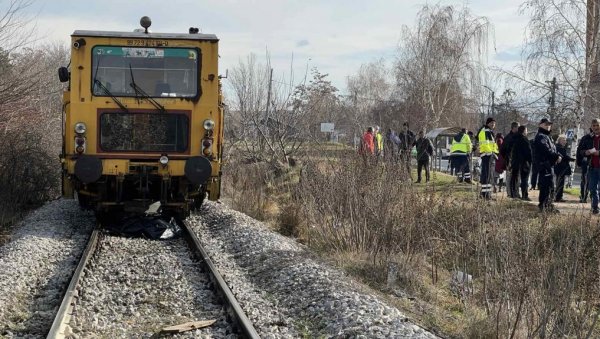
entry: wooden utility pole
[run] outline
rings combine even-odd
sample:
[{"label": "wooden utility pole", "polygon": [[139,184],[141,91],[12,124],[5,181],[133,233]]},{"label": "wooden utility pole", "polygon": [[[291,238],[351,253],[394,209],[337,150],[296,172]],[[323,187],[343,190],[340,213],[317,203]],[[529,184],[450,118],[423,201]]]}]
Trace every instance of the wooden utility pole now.
[{"label": "wooden utility pole", "polygon": [[556,96],[556,91],[558,88],[557,82],[556,81],[556,77],[552,77],[554,78],[550,81],[546,81],[551,84],[550,85],[550,93],[551,95],[549,99],[549,106],[550,104],[549,110],[551,113],[551,119],[554,119],[555,116],[556,106],[555,100]]},{"label": "wooden utility pole", "polygon": [[270,71],[268,87],[267,100],[265,112],[264,122],[265,138],[266,138],[270,135],[269,130],[269,117],[271,102],[272,82],[273,82],[272,77],[273,79],[273,68],[271,68]]},{"label": "wooden utility pole", "polygon": [[271,104],[270,99],[271,101],[272,82],[273,74],[273,70],[271,67],[270,72],[268,87],[267,100],[267,104],[265,112],[265,124],[269,123],[268,122],[270,105]]}]

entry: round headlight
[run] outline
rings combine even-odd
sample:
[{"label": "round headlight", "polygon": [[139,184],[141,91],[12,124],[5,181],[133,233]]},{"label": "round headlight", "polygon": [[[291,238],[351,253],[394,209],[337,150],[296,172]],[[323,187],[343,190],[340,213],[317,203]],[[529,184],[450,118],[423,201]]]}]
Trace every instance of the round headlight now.
[{"label": "round headlight", "polygon": [[205,130],[210,130],[214,129],[215,125],[215,122],[213,120],[209,119],[208,119],[203,122],[203,126]]},{"label": "round headlight", "polygon": [[169,161],[168,157],[164,155],[160,157],[159,162],[163,165],[167,165]]},{"label": "round headlight", "polygon": [[75,124],[75,132],[79,134],[82,134],[86,132],[86,125],[84,124],[85,123],[79,122]]}]

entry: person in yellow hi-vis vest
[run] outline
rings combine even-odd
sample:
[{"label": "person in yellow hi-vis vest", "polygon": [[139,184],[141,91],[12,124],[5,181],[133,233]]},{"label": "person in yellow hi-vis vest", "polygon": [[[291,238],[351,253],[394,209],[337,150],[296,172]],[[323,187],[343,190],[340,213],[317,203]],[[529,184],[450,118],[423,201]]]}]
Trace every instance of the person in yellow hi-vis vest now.
[{"label": "person in yellow hi-vis vest", "polygon": [[377,157],[383,157],[383,137],[379,126],[376,126],[375,129],[374,137],[375,153]]},{"label": "person in yellow hi-vis vest", "polygon": [[481,197],[485,199],[491,199],[494,164],[499,152],[498,147],[494,139],[494,134],[493,129],[495,128],[496,122],[494,118],[488,117],[485,124],[480,130],[477,135],[479,146],[479,150],[481,162],[481,174],[480,178],[481,190]]},{"label": "person in yellow hi-vis vest", "polygon": [[472,151],[472,145],[471,140],[464,127],[458,134],[453,137],[450,149],[450,159],[451,163],[459,182],[464,182],[471,183],[471,175],[468,157]]}]

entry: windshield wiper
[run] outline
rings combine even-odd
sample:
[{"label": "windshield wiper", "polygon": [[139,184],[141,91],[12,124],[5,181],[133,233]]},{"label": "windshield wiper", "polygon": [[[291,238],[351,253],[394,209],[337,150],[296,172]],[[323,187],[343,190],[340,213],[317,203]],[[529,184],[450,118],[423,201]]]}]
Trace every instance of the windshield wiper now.
[{"label": "windshield wiper", "polygon": [[156,108],[162,113],[166,113],[164,106],[163,106],[153,98],[149,95],[139,86],[135,83],[134,77],[132,69],[131,64],[129,66],[130,70],[131,80],[130,86],[134,89],[136,97],[138,99],[138,94],[142,94],[139,98],[146,99]]},{"label": "windshield wiper", "polygon": [[96,79],[94,79],[94,85],[96,85],[107,95],[123,110],[127,113],[129,113],[129,111],[126,106],[121,103],[112,93],[102,82]]},{"label": "windshield wiper", "polygon": [[97,79],[99,68],[101,56],[99,54],[98,57],[96,64],[96,69],[94,75],[93,82],[94,86],[98,86],[106,95],[110,96],[113,101],[123,110],[127,113],[129,113],[129,111],[126,106],[122,104],[102,82],[98,80]]}]

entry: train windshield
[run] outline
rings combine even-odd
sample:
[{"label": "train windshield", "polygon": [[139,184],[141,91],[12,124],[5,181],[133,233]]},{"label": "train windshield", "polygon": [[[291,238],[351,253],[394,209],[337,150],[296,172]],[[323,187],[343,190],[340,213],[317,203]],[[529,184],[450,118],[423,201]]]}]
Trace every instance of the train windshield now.
[{"label": "train windshield", "polygon": [[[99,46],[95,46],[92,50],[92,91],[94,96],[105,96],[109,93],[114,96],[138,97],[147,95],[151,97],[168,97],[189,98],[196,97],[198,93],[198,84],[199,50],[190,48],[165,48],[143,47]],[[108,89],[108,93],[102,88]]]},{"label": "train windshield", "polygon": [[104,151],[112,152],[119,151],[164,152],[184,152],[188,149],[189,139],[189,118],[186,114],[167,113],[169,114],[147,113],[102,113],[100,116],[100,148]]}]

